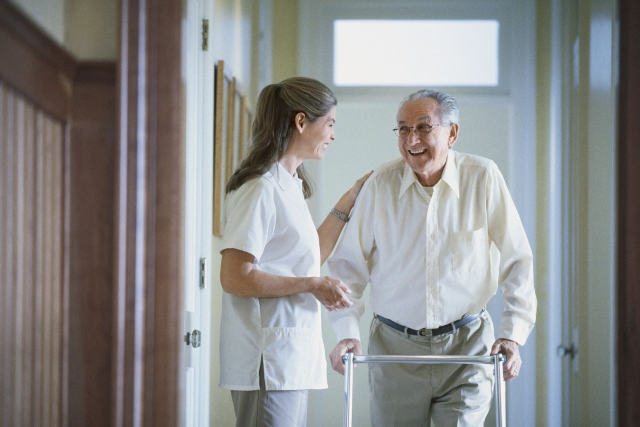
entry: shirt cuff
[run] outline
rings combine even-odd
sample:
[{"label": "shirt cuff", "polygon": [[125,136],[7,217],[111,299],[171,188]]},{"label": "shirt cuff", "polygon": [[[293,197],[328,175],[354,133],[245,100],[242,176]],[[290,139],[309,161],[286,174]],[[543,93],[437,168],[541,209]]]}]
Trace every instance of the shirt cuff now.
[{"label": "shirt cuff", "polygon": [[508,339],[514,341],[520,345],[524,345],[530,333],[533,328],[534,324],[516,317],[508,316],[503,315],[500,322],[498,338]]},{"label": "shirt cuff", "polygon": [[337,341],[339,342],[344,339],[356,339],[361,342],[360,337],[359,323],[356,319],[349,317],[344,317],[337,320],[333,323],[333,328],[337,336]]}]

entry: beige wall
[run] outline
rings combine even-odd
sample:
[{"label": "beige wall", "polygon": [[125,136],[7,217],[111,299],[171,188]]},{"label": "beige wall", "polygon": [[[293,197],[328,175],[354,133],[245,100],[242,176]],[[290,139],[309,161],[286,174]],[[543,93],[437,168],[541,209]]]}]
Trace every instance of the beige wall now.
[{"label": "beige wall", "polygon": [[118,24],[118,0],[64,0],[65,5],[64,46],[77,58],[83,60],[116,60],[118,56],[117,32]]},{"label": "beige wall", "polygon": [[57,42],[62,45],[64,42],[64,6],[65,0],[49,0],[45,1],[39,0],[8,0],[13,4]]},{"label": "beige wall", "polygon": [[273,43],[272,72],[274,82],[279,82],[286,78],[298,76],[298,0],[273,0],[273,26],[272,31]]},{"label": "beige wall", "polygon": [[117,50],[118,0],[9,0],[50,36],[79,60],[116,60],[118,56]]}]

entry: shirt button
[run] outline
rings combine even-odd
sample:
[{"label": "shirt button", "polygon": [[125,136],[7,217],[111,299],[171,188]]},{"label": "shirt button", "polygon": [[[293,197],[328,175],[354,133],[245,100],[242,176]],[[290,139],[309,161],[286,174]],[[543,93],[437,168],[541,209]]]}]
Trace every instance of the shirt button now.
[{"label": "shirt button", "polygon": [[435,234],[431,234],[430,237],[431,239],[435,239]]}]

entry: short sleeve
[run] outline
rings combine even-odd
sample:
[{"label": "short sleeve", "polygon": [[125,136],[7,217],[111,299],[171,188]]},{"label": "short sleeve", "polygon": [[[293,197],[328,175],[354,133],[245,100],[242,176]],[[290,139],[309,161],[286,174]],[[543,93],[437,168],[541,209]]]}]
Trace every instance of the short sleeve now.
[{"label": "short sleeve", "polygon": [[223,233],[223,246],[221,251],[225,249],[237,249],[251,254],[259,261],[267,244],[274,234],[276,214],[273,188],[262,179],[258,178],[246,182],[239,188],[228,194],[225,203],[225,213]]}]

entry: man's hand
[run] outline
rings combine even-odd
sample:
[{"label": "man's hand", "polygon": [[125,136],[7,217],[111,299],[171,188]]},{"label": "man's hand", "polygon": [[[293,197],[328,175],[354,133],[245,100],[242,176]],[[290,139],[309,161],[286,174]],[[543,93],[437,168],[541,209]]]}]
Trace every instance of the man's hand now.
[{"label": "man's hand", "polygon": [[360,341],[355,339],[342,339],[337,345],[331,353],[330,358],[333,369],[337,372],[343,375],[345,370],[344,365],[342,358],[346,352],[351,352],[355,355],[360,355],[362,352],[362,347]]},{"label": "man's hand", "polygon": [[310,280],[313,280],[313,289],[311,292],[322,305],[330,311],[338,310],[352,306],[353,302],[349,300],[346,294],[352,293],[341,280],[326,276],[324,277],[311,277]]},{"label": "man's hand", "polygon": [[492,347],[491,356],[500,353],[506,356],[506,361],[503,366],[503,373],[505,382],[518,377],[520,369],[522,365],[522,361],[519,352],[518,344],[511,340],[501,338],[497,340]]}]

